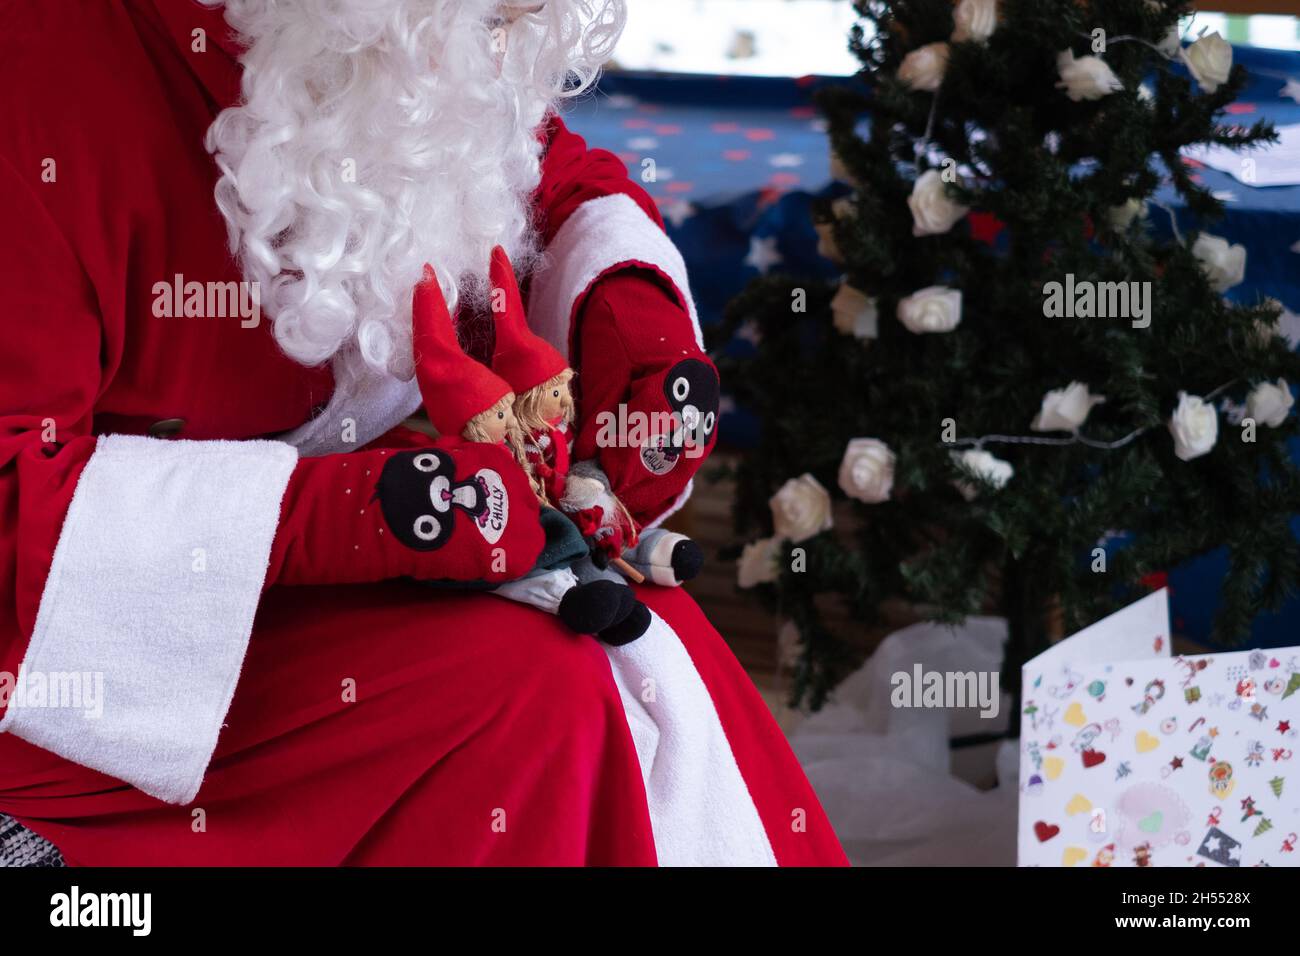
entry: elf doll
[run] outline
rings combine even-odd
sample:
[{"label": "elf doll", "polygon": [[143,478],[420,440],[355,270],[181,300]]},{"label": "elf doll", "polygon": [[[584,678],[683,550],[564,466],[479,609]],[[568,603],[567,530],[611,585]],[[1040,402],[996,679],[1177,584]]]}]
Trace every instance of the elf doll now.
[{"label": "elf doll", "polygon": [[702,550],[685,535],[655,527],[641,532],[625,506],[611,493],[608,479],[593,460],[577,463],[578,480],[571,493],[566,494],[570,465],[570,437],[568,428],[575,416],[570,384],[575,373],[555,347],[530,330],[513,269],[505,251],[499,246],[493,250],[490,271],[495,332],[492,370],[506,380],[514,395],[514,417],[522,430],[526,459],[547,500],[570,517],[592,546],[592,560],[574,567],[581,581],[621,580],[623,575],[665,586],[676,586],[698,574],[703,562]]},{"label": "elf doll", "polygon": [[569,464],[571,437],[568,430],[574,419],[574,404],[570,387],[574,372],[556,349],[529,329],[512,266],[504,249],[498,246],[493,250],[489,274],[492,290],[492,313],[495,335],[491,369],[506,381],[514,392],[513,413],[522,433],[526,460],[542,487],[546,499],[553,503],[560,501]]},{"label": "elf doll", "polygon": [[568,470],[571,437],[567,431],[573,420],[574,408],[570,385],[574,372],[556,349],[529,329],[513,269],[505,250],[498,246],[493,250],[489,274],[492,291],[492,313],[495,337],[491,362],[493,371],[508,383],[514,394],[513,411],[522,433],[526,460],[542,487],[547,501],[558,502],[562,496],[565,477]]},{"label": "elf doll", "polygon": [[[520,427],[512,409],[517,397],[510,383],[462,351],[446,301],[433,268],[426,264],[423,281],[414,290],[412,306],[413,345],[418,383],[429,418],[442,437],[504,446],[511,451],[522,473],[529,474]],[[525,575],[492,588],[494,594],[555,614],[573,631],[595,635],[604,643],[621,646],[641,636],[650,624],[650,613],[621,579],[590,577],[581,581],[572,568],[586,559],[590,550],[572,522],[556,509],[545,506],[545,491],[530,474],[534,493],[542,504],[539,517],[546,540],[535,566]],[[482,503],[472,512],[490,542],[496,526],[508,522],[508,499],[498,494],[501,477],[488,468],[476,473]],[[429,499],[456,503],[457,495],[474,499],[473,489],[450,488],[434,477],[429,487]],[[419,470],[421,457],[413,453],[411,467]]]}]

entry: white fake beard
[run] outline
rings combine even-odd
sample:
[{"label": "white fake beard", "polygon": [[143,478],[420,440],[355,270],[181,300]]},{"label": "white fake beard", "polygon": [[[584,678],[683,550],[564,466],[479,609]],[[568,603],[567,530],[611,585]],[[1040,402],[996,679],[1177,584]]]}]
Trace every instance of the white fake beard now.
[{"label": "white fake beard", "polygon": [[501,0],[226,0],[226,18],[245,39],[243,104],[224,111],[209,129],[207,141],[221,172],[215,195],[247,281],[257,282],[276,340],[287,355],[307,366],[332,361],[339,380],[385,372],[405,380],[412,376],[410,297],[427,261],[435,267],[450,308],[485,296],[491,249],[503,245],[523,278],[538,255],[529,200],[540,179],[539,126],[557,99],[589,86],[617,40],[624,21],[623,0],[550,0],[543,9],[503,29],[494,19]]}]

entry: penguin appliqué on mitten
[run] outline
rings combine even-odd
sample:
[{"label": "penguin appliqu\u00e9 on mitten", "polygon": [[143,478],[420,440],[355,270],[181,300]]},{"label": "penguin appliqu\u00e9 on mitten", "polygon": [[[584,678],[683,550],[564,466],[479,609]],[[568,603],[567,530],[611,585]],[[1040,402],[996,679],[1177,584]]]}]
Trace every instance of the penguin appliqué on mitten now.
[{"label": "penguin appliqu\u00e9 on mitten", "polygon": [[449,454],[433,447],[421,450],[400,452],[389,458],[376,485],[375,497],[393,534],[406,546],[419,551],[431,551],[442,547],[450,538],[458,512],[464,516],[463,520],[482,525],[488,521],[490,494],[486,478],[478,474],[465,478],[456,477],[454,461]]}]

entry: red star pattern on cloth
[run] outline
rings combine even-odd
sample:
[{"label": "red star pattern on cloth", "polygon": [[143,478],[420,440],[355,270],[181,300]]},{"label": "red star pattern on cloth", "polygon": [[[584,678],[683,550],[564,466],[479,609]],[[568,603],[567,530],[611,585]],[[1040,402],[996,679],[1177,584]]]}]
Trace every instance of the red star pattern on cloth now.
[{"label": "red star pattern on cloth", "polygon": [[1171,760],[1170,765],[1172,770],[1180,769],[1183,765],[1183,761],[1181,757],[1175,757]]},{"label": "red star pattern on cloth", "polygon": [[968,221],[971,237],[980,242],[990,245],[995,243],[999,234],[1005,229],[1005,224],[989,213],[973,212],[968,217]]},{"label": "red star pattern on cloth", "polygon": [[1289,721],[1280,721],[1277,728],[1278,732],[1284,734],[1290,732],[1290,725]]}]

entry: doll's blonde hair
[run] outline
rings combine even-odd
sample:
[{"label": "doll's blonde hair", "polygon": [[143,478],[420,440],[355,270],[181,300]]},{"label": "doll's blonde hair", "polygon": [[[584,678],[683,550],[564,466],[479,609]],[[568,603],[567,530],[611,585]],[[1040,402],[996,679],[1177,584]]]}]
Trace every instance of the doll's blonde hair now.
[{"label": "doll's blonde hair", "polygon": [[541,413],[546,393],[554,389],[561,389],[562,414],[564,423],[572,423],[574,419],[574,402],[568,385],[574,376],[574,370],[566,368],[561,372],[537,386],[516,397],[513,408],[515,417],[524,433],[530,435],[548,430],[551,426]]},{"label": "doll's blonde hair", "polygon": [[488,423],[503,413],[506,417],[506,428],[505,443],[527,476],[531,486],[538,498],[543,504],[547,504],[548,500],[543,487],[526,457],[524,432],[513,409],[517,397],[511,391],[487,409],[471,418],[467,423],[461,436],[472,442],[492,442],[488,429]]}]

